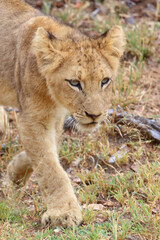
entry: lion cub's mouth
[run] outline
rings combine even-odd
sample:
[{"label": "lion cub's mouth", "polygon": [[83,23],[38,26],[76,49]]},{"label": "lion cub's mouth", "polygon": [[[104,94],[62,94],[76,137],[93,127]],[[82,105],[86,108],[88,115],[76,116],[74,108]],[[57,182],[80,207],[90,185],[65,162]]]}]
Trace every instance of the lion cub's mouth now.
[{"label": "lion cub's mouth", "polygon": [[95,122],[93,122],[85,124],[79,122],[78,126],[80,129],[81,130],[92,130],[98,127],[99,125],[99,123]]},{"label": "lion cub's mouth", "polygon": [[97,125],[99,123],[95,122],[87,123],[86,124],[82,123],[79,122],[80,125],[88,126],[92,126],[93,127]]},{"label": "lion cub's mouth", "polygon": [[77,122],[77,127],[78,129],[83,131],[84,130],[92,130],[98,127],[99,126],[99,122],[93,122],[95,121],[88,123],[83,123],[79,121],[74,120]]},{"label": "lion cub's mouth", "polygon": [[65,119],[64,125],[64,129],[72,128],[75,129],[82,131],[88,130],[92,130],[98,127],[101,124],[98,122],[93,122],[95,121],[88,123],[83,123],[77,120],[72,116],[73,117],[67,117],[69,118]]}]

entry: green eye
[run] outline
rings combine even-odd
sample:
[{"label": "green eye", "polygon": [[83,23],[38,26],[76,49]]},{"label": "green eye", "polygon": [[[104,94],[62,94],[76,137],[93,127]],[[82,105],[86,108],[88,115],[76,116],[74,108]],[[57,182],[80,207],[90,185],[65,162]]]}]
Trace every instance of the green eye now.
[{"label": "green eye", "polygon": [[80,82],[81,81],[75,80],[71,80],[65,79],[65,81],[67,81],[72,87],[76,87],[80,90],[82,90],[82,88]]},{"label": "green eye", "polygon": [[110,78],[104,78],[101,82],[101,88],[103,88],[103,86],[108,84],[111,80]]}]

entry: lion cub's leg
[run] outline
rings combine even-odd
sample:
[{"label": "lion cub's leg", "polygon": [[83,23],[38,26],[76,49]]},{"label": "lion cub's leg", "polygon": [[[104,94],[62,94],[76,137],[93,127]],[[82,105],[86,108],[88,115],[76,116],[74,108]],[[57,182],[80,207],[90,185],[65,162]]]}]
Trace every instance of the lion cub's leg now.
[{"label": "lion cub's leg", "polygon": [[3,107],[4,106],[0,106],[0,134],[3,134],[4,133],[7,126],[7,115]]},{"label": "lion cub's leg", "polygon": [[19,128],[21,139],[23,143],[28,156],[30,157],[32,166],[37,178],[42,194],[44,201],[47,206],[47,212],[43,215],[42,220],[42,224],[45,225],[49,224],[53,227],[58,226],[62,226],[66,227],[75,225],[80,223],[82,219],[80,207],[75,195],[69,179],[66,173],[60,164],[58,158],[56,146],[56,128],[55,123],[48,120],[32,118],[34,119],[30,119],[30,117],[23,115],[25,116],[20,116],[19,123]]},{"label": "lion cub's leg", "polygon": [[21,184],[25,184],[27,180],[28,180],[31,175],[33,171],[32,167],[31,166],[31,161],[29,157],[27,155],[25,151],[22,151],[22,152],[15,156],[9,164],[7,169],[8,175],[11,181],[12,181],[18,185]]}]

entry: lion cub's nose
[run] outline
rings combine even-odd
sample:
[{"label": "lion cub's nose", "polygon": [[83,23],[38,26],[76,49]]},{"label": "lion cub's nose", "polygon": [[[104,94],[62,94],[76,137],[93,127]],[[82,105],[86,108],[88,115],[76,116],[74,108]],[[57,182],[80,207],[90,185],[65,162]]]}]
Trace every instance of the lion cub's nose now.
[{"label": "lion cub's nose", "polygon": [[85,111],[86,116],[92,118],[94,120],[100,116],[102,114],[96,114],[98,115],[92,114],[91,114]]}]

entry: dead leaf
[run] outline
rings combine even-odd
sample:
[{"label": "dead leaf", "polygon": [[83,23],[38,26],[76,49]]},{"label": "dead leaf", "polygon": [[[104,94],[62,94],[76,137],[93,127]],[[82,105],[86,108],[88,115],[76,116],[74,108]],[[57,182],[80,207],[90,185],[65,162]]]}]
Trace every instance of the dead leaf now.
[{"label": "dead leaf", "polygon": [[99,211],[103,210],[104,206],[101,204],[91,204],[87,205],[85,204],[84,203],[83,208],[91,210]]},{"label": "dead leaf", "polygon": [[115,202],[113,202],[109,200],[106,201],[102,204],[105,206],[115,206]]},{"label": "dead leaf", "polygon": [[131,165],[130,169],[137,173],[138,171],[139,165],[137,163],[133,163],[135,164]]},{"label": "dead leaf", "polygon": [[98,203],[103,205],[104,206],[115,206],[116,204],[116,203],[109,200],[105,201],[106,200],[99,200]]}]

